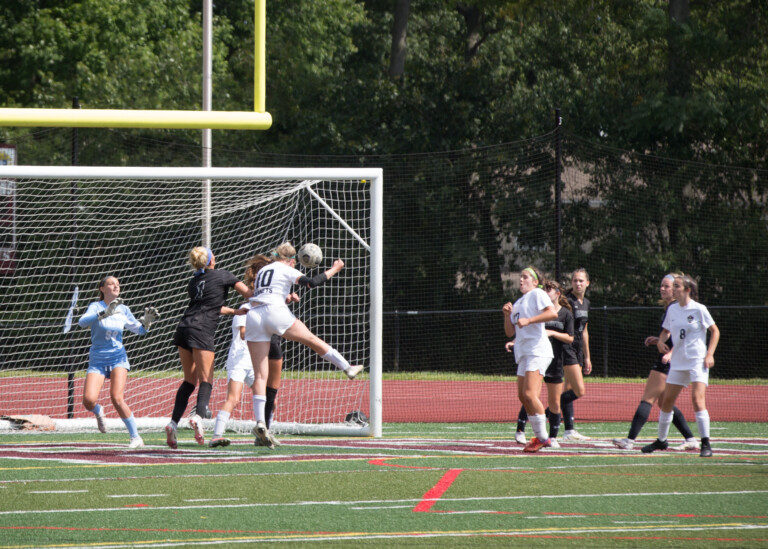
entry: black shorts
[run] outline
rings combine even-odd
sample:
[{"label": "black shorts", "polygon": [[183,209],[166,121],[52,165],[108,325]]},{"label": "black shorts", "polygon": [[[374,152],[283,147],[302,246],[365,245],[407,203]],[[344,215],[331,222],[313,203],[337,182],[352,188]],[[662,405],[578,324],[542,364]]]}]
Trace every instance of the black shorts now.
[{"label": "black shorts", "polygon": [[269,360],[279,360],[283,358],[281,343],[282,338],[278,335],[274,334],[271,338],[270,343],[270,347],[268,357]]},{"label": "black shorts", "polygon": [[553,360],[547,369],[544,378],[544,382],[548,384],[556,384],[563,383],[563,378],[564,374],[563,365],[560,360]]},{"label": "black shorts", "polygon": [[660,359],[655,362],[651,368],[651,371],[656,371],[665,375],[668,375],[670,368],[670,364],[663,364]]},{"label": "black shorts", "polygon": [[578,364],[583,368],[584,364],[584,355],[582,351],[576,352],[570,345],[564,348],[563,364],[567,366]]},{"label": "black shorts", "polygon": [[173,344],[190,352],[194,349],[209,351],[214,352],[215,350],[214,334],[203,331],[195,328],[178,326],[173,338]]}]

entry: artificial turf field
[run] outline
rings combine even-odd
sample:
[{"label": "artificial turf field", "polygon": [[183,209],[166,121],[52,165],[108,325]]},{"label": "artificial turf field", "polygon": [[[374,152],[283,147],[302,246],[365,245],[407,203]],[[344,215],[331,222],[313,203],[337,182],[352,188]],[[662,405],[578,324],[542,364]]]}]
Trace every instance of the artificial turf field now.
[{"label": "artificial turf field", "polygon": [[[697,451],[643,453],[613,449],[609,439],[626,436],[627,423],[580,423],[578,428],[594,440],[528,455],[513,440],[514,424],[394,424],[385,424],[383,439],[285,437],[276,451],[254,447],[250,436],[232,435],[232,446],[213,449],[196,445],[190,431],[181,431],[178,451],[167,449],[163,433],[142,433],[147,447],[128,451],[126,434],[0,434],[0,548],[54,547],[123,548],[228,546],[375,547],[638,547],[723,548],[768,547],[768,424],[713,423],[713,458],[700,458]],[[647,424],[638,442],[647,443],[654,439],[656,424]]]}]

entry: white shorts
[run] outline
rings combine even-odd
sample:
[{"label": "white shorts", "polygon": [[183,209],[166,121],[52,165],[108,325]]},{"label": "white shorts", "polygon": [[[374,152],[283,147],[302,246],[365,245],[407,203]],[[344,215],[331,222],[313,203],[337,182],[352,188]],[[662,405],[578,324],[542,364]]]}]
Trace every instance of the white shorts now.
[{"label": "white shorts", "polygon": [[527,371],[537,371],[543,376],[545,375],[548,368],[552,361],[552,357],[544,357],[527,355],[521,358],[520,362],[518,363],[517,376],[523,377]]},{"label": "white shorts", "polygon": [[278,335],[282,336],[284,332],[290,328],[295,321],[297,319],[286,305],[268,304],[254,306],[247,312],[245,339],[247,341],[260,342],[270,342],[272,335]]},{"label": "white shorts", "polygon": [[709,369],[703,366],[703,364],[695,368],[688,370],[678,370],[670,369],[665,383],[687,387],[692,382],[700,382],[708,386],[709,373]]},{"label": "white shorts", "polygon": [[250,360],[247,365],[243,364],[236,364],[233,366],[227,366],[227,380],[236,382],[245,383],[248,388],[252,386],[255,380],[255,375]]}]

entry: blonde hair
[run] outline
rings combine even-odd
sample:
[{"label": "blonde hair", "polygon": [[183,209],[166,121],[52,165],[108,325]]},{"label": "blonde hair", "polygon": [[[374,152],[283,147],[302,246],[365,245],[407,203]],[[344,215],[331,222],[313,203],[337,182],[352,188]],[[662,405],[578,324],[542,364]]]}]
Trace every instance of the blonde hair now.
[{"label": "blonde hair", "polygon": [[198,246],[189,251],[189,263],[194,270],[204,270],[211,262],[212,253],[210,249],[203,246]]},{"label": "blonde hair", "polygon": [[249,288],[253,288],[255,280],[259,271],[264,267],[275,260],[262,254],[258,254],[249,260],[245,265],[244,282]]},{"label": "blonde hair", "polygon": [[290,241],[286,241],[278,246],[269,253],[276,260],[285,260],[294,259],[296,255],[296,250]]},{"label": "blonde hair", "polygon": [[[671,278],[673,283],[675,278],[684,276],[684,273],[681,271],[673,271],[666,274],[662,279],[662,280],[666,279]],[[659,299],[657,303],[662,306],[668,306],[667,302],[663,299]],[[673,301],[674,303],[674,298]]]}]

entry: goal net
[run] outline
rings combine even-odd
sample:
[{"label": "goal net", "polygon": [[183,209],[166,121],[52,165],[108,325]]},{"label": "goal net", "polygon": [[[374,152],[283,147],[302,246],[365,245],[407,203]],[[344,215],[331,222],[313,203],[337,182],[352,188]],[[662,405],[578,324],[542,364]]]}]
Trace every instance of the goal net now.
[{"label": "goal net", "polygon": [[[82,397],[91,333],[76,323],[90,303],[99,299],[97,284],[107,274],[119,278],[122,299],[138,319],[146,306],[155,306],[162,314],[145,337],[125,331],[124,342],[131,367],[124,396],[143,430],[162,429],[171,414],[175,393],[182,379],[178,353],[171,340],[179,318],[189,302],[185,287],[192,274],[187,262],[189,249],[200,244],[208,230],[218,268],[228,270],[242,279],[245,262],[256,253],[264,253],[283,242],[319,244],[326,258],[319,269],[327,268],[336,257],[345,260],[345,269],[327,284],[304,293],[292,310],[313,332],[336,349],[353,364],[364,364],[365,372],[352,381],[304,345],[283,341],[284,369],[272,426],[277,433],[381,436],[381,335],[382,173],[381,169],[99,168],[1,166],[0,175],[14,214],[0,220],[4,239],[14,246],[0,273],[0,394],[0,429],[14,426],[8,418],[39,415],[54,419],[55,429],[92,430],[97,427],[93,414],[83,408]],[[221,317],[216,335],[216,379],[209,408],[216,414],[226,396],[226,359],[231,337],[231,317]],[[251,393],[245,388],[243,399],[234,411],[230,428],[245,430],[253,425]],[[108,380],[99,397],[112,429],[125,429],[110,401]],[[238,306],[244,299],[232,290],[228,305]]]}]

